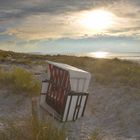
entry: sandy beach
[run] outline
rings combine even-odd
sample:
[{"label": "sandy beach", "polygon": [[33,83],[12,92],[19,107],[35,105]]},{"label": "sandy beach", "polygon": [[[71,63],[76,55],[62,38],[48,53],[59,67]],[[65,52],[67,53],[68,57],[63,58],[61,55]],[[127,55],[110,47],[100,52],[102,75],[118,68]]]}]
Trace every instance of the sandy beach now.
[{"label": "sandy beach", "polygon": [[[139,97],[140,89],[138,88],[132,87],[128,85],[120,85],[114,82],[112,85],[104,85],[97,83],[93,75],[90,83],[89,90],[89,96],[86,108],[84,117],[81,118],[74,122],[68,122],[64,124],[60,123],[56,120],[54,122],[59,125],[64,125],[67,129],[68,136],[69,140],[86,140],[90,137],[92,133],[97,132],[99,136],[104,140],[140,140],[140,123],[139,125],[140,119],[140,95]],[[31,115],[31,100],[27,97],[20,95],[12,95],[8,89],[0,89],[0,115],[1,121],[4,118],[13,119],[17,118],[20,119],[25,118]],[[20,65],[20,67],[24,68],[34,73],[40,73],[37,78],[41,80],[41,73],[46,70],[46,67],[40,65],[36,67],[29,67],[24,65]],[[7,70],[12,66],[4,64],[0,66]],[[0,127],[2,130],[3,125],[2,121],[0,123]]]}]

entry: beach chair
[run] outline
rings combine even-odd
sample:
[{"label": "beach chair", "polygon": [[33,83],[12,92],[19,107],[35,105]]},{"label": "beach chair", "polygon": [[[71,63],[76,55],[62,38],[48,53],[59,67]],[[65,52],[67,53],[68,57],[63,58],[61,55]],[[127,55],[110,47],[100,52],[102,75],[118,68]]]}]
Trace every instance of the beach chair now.
[{"label": "beach chair", "polygon": [[52,115],[63,122],[68,121],[74,121],[84,115],[84,113],[89,93],[87,92],[91,76],[90,73],[72,66],[65,64],[48,61],[47,72],[47,77],[42,81],[42,85],[40,102],[40,106],[44,108],[46,110]]}]

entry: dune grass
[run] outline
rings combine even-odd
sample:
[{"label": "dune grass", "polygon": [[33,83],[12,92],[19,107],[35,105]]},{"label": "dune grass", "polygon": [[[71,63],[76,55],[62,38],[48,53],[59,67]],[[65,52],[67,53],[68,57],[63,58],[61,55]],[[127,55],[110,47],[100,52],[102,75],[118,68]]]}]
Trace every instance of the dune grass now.
[{"label": "dune grass", "polygon": [[86,57],[82,57],[60,56],[54,56],[56,57],[48,58],[48,59],[53,61],[60,62],[72,65],[73,66],[78,67],[85,70],[90,72],[92,74],[93,78],[97,83],[105,85],[110,85],[114,84],[125,85],[134,87],[139,88],[140,78],[140,65],[136,63],[131,62],[117,59],[118,58],[112,59],[95,59]]},{"label": "dune grass", "polygon": [[63,128],[59,128],[54,125],[52,121],[49,120],[44,122],[40,122],[36,121],[32,118],[30,118],[30,119],[18,122],[17,120],[17,123],[14,119],[14,121],[10,121],[8,120],[6,124],[5,128],[1,129],[0,132],[0,140],[66,140],[66,134],[64,129]]},{"label": "dune grass", "polygon": [[86,57],[67,56],[65,55],[56,55],[52,56],[46,55],[38,55],[22,54],[10,52],[10,54],[6,53],[7,54],[3,53],[2,58],[3,58],[9,62],[8,58],[11,57],[15,60],[10,62],[10,63],[14,64],[18,64],[31,65],[29,66],[36,65],[45,65],[46,67],[46,60],[52,61],[65,63],[71,65],[85,70],[90,72],[97,83],[105,85],[118,84],[131,86],[135,87],[139,87],[140,79],[140,65],[132,62],[120,60],[118,59],[97,59]]},{"label": "dune grass", "polygon": [[1,87],[5,87],[11,90],[11,92],[18,94],[23,94],[29,96],[34,96],[39,94],[40,90],[40,86],[39,81],[35,78],[33,74],[26,70],[18,67],[14,67],[9,71],[4,71],[1,67],[0,72],[0,83]]},{"label": "dune grass", "polygon": [[[35,56],[33,56],[28,58],[29,62],[34,60],[34,64],[33,62],[32,64],[27,62],[28,64],[33,65],[46,65],[46,60],[52,61],[65,63],[71,65],[85,70],[90,72],[97,83],[105,85],[114,84],[129,85],[127,86],[139,87],[140,79],[140,65],[138,64],[126,61],[124,61],[117,59],[110,59],[112,60],[106,59],[96,59],[85,57],[66,56],[63,56],[59,55],[57,56],[42,56],[40,59],[39,55],[36,59]],[[17,63],[19,63],[20,60],[19,59]],[[25,64],[24,62],[23,64]]]},{"label": "dune grass", "polygon": [[89,140],[103,140],[103,138],[102,134],[103,134],[101,130],[99,128],[95,128],[95,129],[92,133]]},{"label": "dune grass", "polygon": [[100,60],[96,61],[91,69],[92,74],[93,72],[93,76],[94,76],[96,81],[102,84],[109,84],[118,83],[123,85],[127,85],[135,87],[139,87],[140,79],[140,66],[136,64],[129,62],[125,61],[121,61],[117,59],[113,59],[115,60]]},{"label": "dune grass", "polygon": [[35,55],[20,53],[8,52],[4,51],[0,51],[0,56],[1,54],[0,61],[4,60],[4,62],[8,61],[7,62],[12,64],[16,64],[31,65],[29,66],[36,65],[46,65],[46,60],[52,61],[65,63],[71,65],[85,70],[90,72],[97,83],[105,85],[114,84],[118,84],[130,86],[139,88],[140,78],[140,65],[138,64],[127,61],[125,61],[117,59],[97,59],[85,57],[68,56],[64,55],[56,55],[52,56],[48,55]]},{"label": "dune grass", "polygon": [[6,119],[0,120],[1,121],[5,124],[3,128],[0,128],[0,140],[66,140],[66,131],[63,126],[57,126],[54,122],[53,123],[54,119],[48,118],[45,119],[47,120],[43,120],[39,119],[39,115],[37,109],[37,99],[38,98],[34,97],[32,99],[32,111],[31,116],[28,116],[28,119],[24,119],[24,117],[22,120],[17,118],[11,119]]}]

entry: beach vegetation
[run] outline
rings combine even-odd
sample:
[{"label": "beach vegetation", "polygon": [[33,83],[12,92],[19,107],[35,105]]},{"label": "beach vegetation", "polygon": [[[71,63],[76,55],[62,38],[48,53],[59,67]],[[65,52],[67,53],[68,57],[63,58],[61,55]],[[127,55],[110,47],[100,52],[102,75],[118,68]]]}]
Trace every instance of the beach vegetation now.
[{"label": "beach vegetation", "polygon": [[40,90],[40,84],[39,82],[34,75],[30,72],[22,68],[17,67],[13,67],[13,68],[9,70],[11,71],[4,71],[1,67],[0,72],[0,83],[1,87],[7,88],[11,90],[12,93],[21,94],[23,94],[27,96],[34,96],[39,94]]},{"label": "beach vegetation", "polygon": [[30,118],[30,119],[22,121],[15,121],[7,120],[7,122],[5,122],[5,127],[0,130],[0,140],[66,140],[66,133],[64,129],[59,127],[56,127],[51,120],[46,121],[42,122],[36,121],[32,118]]}]

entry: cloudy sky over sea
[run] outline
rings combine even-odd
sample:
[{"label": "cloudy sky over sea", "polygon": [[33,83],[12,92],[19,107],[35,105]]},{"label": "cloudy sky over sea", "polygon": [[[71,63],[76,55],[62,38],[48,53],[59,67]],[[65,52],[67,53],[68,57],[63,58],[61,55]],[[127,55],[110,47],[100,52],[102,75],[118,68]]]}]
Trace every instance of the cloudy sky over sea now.
[{"label": "cloudy sky over sea", "polygon": [[140,0],[0,0],[0,49],[7,50],[22,52],[32,52],[55,53],[59,53],[92,52],[96,51],[119,52],[140,52]]}]

